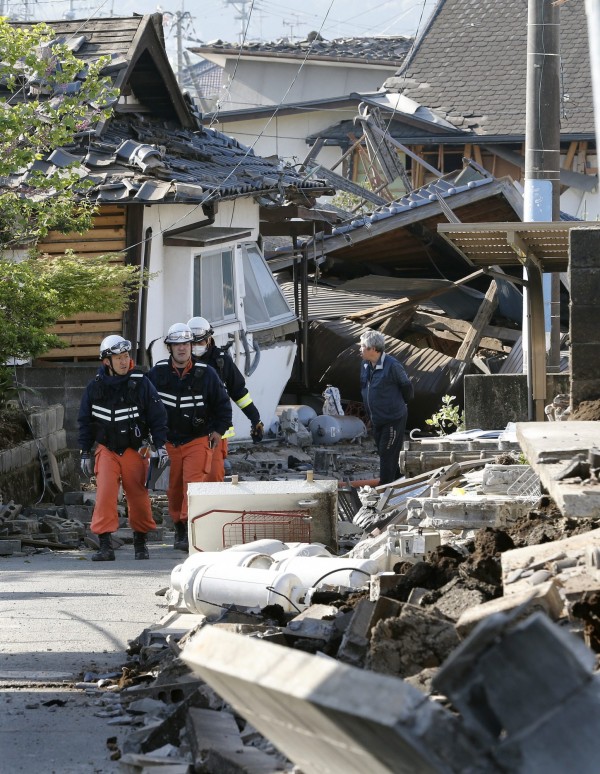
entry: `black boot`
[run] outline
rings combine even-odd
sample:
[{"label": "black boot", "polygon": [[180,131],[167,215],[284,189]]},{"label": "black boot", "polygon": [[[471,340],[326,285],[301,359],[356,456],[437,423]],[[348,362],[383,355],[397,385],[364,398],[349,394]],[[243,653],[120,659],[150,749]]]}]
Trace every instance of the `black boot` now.
[{"label": "black boot", "polygon": [[111,533],[107,532],[99,535],[99,549],[91,558],[92,561],[115,561],[115,554],[112,546],[111,537]]},{"label": "black boot", "polygon": [[134,554],[134,559],[139,560],[149,559],[149,554],[146,541],[146,533],[134,531],[133,536]]},{"label": "black boot", "polygon": [[175,534],[174,547],[175,549],[187,552],[189,551],[189,547],[187,527],[187,521],[175,523]]}]

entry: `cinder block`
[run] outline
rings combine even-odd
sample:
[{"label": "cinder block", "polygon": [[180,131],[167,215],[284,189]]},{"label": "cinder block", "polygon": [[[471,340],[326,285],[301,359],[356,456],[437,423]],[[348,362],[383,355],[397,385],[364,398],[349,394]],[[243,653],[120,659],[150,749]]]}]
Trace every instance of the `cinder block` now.
[{"label": "cinder block", "polygon": [[595,342],[581,343],[572,343],[570,356],[572,373],[575,374],[577,381],[585,380],[600,381],[600,373],[598,364],[600,363],[600,336]]},{"label": "cinder block", "polygon": [[188,738],[196,766],[202,768],[207,752],[215,749],[226,755],[231,753],[235,755],[241,753],[244,746],[237,724],[233,715],[229,712],[198,708],[190,708],[186,720],[186,727],[188,734]]},{"label": "cinder block", "polygon": [[570,230],[569,269],[569,276],[579,270],[588,268],[600,268],[600,229],[596,227],[577,227]]},{"label": "cinder block", "polygon": [[14,553],[17,553],[21,551],[21,541],[16,539],[0,539],[0,556],[8,556]]},{"label": "cinder block", "polygon": [[503,728],[508,734],[520,733],[529,725],[535,726],[551,708],[556,707],[591,681],[595,657],[582,643],[549,620],[546,615],[538,612],[529,616],[525,621],[515,624],[511,615],[501,614],[485,619],[449,657],[433,681],[434,688],[449,697],[468,725],[490,735],[495,740]]},{"label": "cinder block", "polygon": [[522,606],[520,616],[524,618],[537,610],[542,610],[553,620],[559,620],[565,605],[555,581],[551,580],[545,583],[527,589],[523,588],[519,592],[483,603],[465,610],[456,623],[456,629],[462,638],[466,637],[480,621],[494,614],[508,612]]}]

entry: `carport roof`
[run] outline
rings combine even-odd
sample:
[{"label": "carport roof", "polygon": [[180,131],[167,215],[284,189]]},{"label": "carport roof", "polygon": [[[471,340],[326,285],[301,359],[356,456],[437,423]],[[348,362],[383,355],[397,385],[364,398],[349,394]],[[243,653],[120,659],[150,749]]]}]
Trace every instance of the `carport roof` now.
[{"label": "carport roof", "polygon": [[464,224],[444,223],[438,225],[438,233],[474,267],[487,267],[491,266],[510,267],[524,265],[527,260],[538,265],[544,272],[564,272],[568,269],[569,236],[571,228],[599,228],[598,223],[572,222],[520,222]]}]

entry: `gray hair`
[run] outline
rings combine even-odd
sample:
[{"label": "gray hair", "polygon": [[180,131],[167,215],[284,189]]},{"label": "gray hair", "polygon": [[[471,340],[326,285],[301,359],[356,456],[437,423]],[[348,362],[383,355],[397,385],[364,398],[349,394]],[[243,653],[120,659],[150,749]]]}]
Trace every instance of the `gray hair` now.
[{"label": "gray hair", "polygon": [[383,352],[385,349],[385,338],[383,334],[377,331],[369,330],[361,335],[359,343],[365,347],[373,348],[379,352]]}]

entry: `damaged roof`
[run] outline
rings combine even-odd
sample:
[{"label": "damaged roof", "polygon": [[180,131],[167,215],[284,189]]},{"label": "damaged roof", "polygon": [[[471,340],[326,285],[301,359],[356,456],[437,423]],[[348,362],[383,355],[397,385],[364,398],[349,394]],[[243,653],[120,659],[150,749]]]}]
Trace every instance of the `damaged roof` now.
[{"label": "damaged roof", "polygon": [[402,63],[414,42],[413,38],[401,36],[345,37],[332,40],[325,40],[317,33],[310,33],[305,40],[294,42],[286,38],[270,42],[227,43],[220,40],[212,41],[202,46],[189,48],[191,51],[201,56],[212,54],[241,56],[246,57],[269,57],[315,61],[332,61],[357,62],[368,65]]},{"label": "damaged roof", "polygon": [[[306,203],[307,199],[334,191],[322,180],[307,180],[277,158],[262,158],[236,140],[211,128],[203,128],[189,100],[182,94],[166,56],[161,13],[144,16],[47,23],[56,34],[74,50],[76,56],[85,61],[108,55],[110,62],[102,73],[110,76],[121,96],[113,108],[112,118],[75,136],[73,145],[56,149],[36,164],[36,169],[48,173],[75,164],[81,177],[95,184],[85,197],[99,202],[140,203],[175,202],[201,203],[240,196],[257,195],[279,201],[285,197]],[[26,186],[30,170],[22,170],[3,180],[4,186],[13,190]],[[0,99],[7,99],[12,93],[0,85]],[[27,99],[35,96],[23,90]]]},{"label": "damaged roof", "polygon": [[[395,76],[385,82],[384,89],[400,93],[434,110],[458,129],[484,136],[520,136],[525,134],[526,80],[528,5],[525,0],[440,0],[422,36]],[[560,4],[560,33],[562,105],[561,136],[574,138],[581,136],[594,138],[594,126],[588,36],[584,2],[574,2]]]}]

